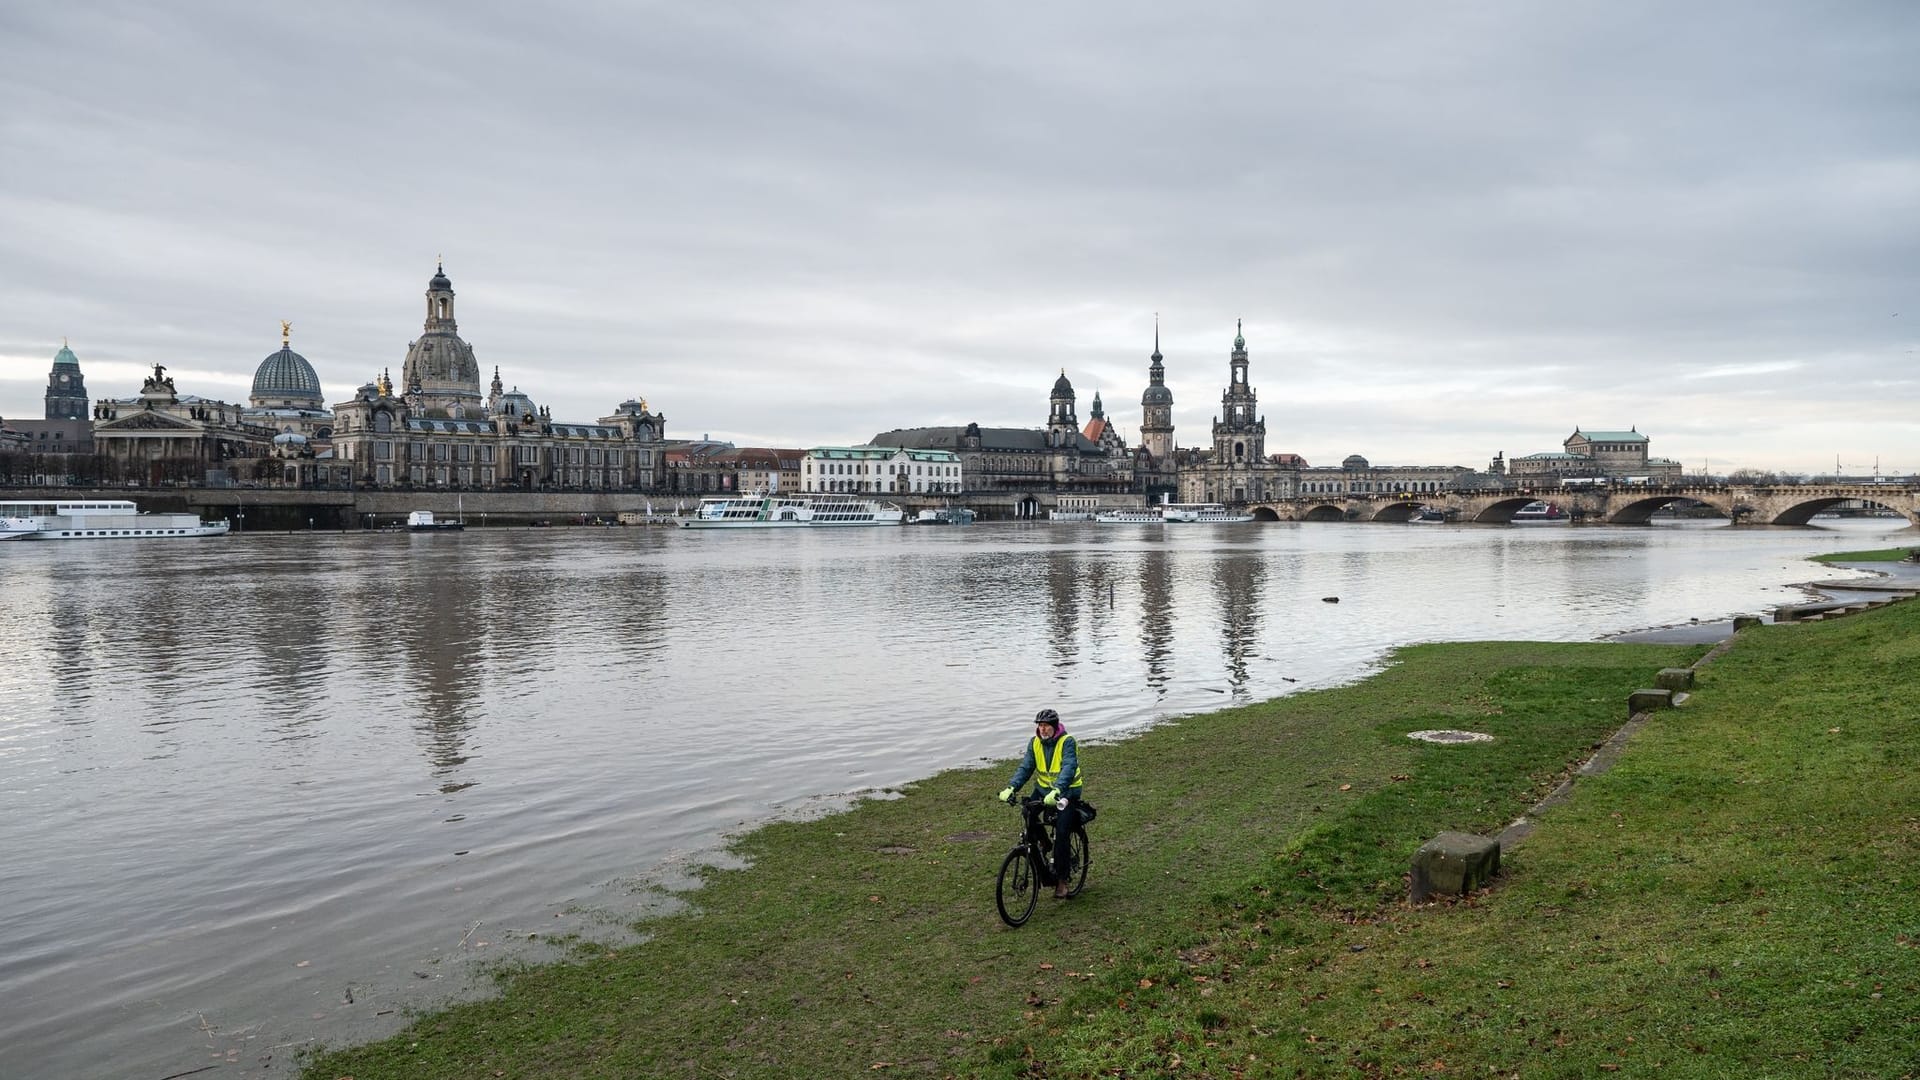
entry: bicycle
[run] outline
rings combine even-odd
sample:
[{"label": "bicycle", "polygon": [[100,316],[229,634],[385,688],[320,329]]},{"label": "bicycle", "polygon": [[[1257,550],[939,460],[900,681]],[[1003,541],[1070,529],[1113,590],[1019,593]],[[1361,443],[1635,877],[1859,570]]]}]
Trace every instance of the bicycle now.
[{"label": "bicycle", "polygon": [[[1060,811],[1052,804],[1040,799],[1017,804],[1011,798],[1008,804],[1020,806],[1023,822],[1017,842],[1003,860],[996,885],[996,901],[1000,917],[1011,927],[1020,927],[1030,918],[1037,904],[1041,888],[1054,885],[1051,863],[1055,826]],[[1084,819],[1076,822],[1069,835],[1068,896],[1077,896],[1084,886],[1090,862],[1090,852]]]}]

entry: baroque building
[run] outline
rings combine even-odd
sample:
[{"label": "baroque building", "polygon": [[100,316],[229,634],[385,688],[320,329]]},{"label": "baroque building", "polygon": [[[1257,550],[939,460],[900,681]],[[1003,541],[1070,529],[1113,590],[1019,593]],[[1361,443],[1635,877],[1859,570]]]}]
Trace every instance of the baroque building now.
[{"label": "baroque building", "polygon": [[1507,472],[1515,483],[1541,482],[1556,483],[1566,479],[1616,479],[1641,478],[1661,480],[1679,478],[1684,470],[1677,461],[1649,456],[1650,439],[1636,430],[1587,432],[1577,428],[1564,442],[1562,451],[1537,453],[1514,458],[1508,462]]},{"label": "baroque building", "polygon": [[402,387],[396,390],[388,373],[360,387],[353,398],[333,406],[332,462],[326,481],[376,487],[401,486],[525,490],[661,490],[666,483],[665,415],[651,412],[644,399],[628,400],[594,423],[560,423],[517,387],[506,391],[496,367],[488,395],[483,399],[474,349],[458,335],[452,286],[441,263],[428,283],[426,317],[421,336],[409,344],[402,371]]},{"label": "baroque building", "polygon": [[94,404],[92,434],[95,452],[108,460],[112,471],[136,483],[198,485],[224,475],[243,463],[269,456],[274,430],[249,423],[241,406],[179,392],[164,366],[156,365],[136,398],[102,399]]},{"label": "baroque building", "polygon": [[1160,327],[1156,316],[1154,350],[1150,357],[1149,384],[1142,396],[1141,446],[1136,450],[1134,463],[1136,488],[1151,500],[1161,497],[1171,499],[1177,492],[1177,477],[1174,453],[1173,395],[1165,383],[1164,359],[1160,347]]},{"label": "baroque building", "polygon": [[1023,496],[1016,501],[1016,517],[1044,516],[1043,496],[1066,495],[1122,494],[1134,491],[1133,458],[1115,429],[1109,433],[1101,413],[1103,443],[1090,438],[1077,422],[1076,395],[1063,369],[1050,391],[1048,421],[1043,429],[983,427],[976,422],[960,426],[897,429],[876,434],[869,441],[869,446],[952,451],[959,459],[962,491]]},{"label": "baroque building", "polygon": [[1249,380],[1249,359],[1242,324],[1238,323],[1229,360],[1229,382],[1222,394],[1221,411],[1212,424],[1212,449],[1178,455],[1178,487],[1182,503],[1245,503],[1292,497],[1296,469],[1267,460],[1264,452],[1265,424],[1257,409],[1257,396]]},{"label": "baroque building", "polygon": [[281,482],[303,485],[326,481],[332,467],[330,442],[334,416],[326,406],[320,381],[312,365],[290,346],[291,323],[282,320],[282,348],[264,358],[257,367],[243,417],[245,422],[277,432],[272,438],[272,456],[280,461],[279,471]]}]

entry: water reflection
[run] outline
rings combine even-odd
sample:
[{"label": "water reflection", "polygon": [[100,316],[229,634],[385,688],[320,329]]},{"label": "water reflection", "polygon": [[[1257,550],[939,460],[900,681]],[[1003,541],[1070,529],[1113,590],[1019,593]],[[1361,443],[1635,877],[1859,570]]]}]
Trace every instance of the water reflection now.
[{"label": "water reflection", "polygon": [[1254,551],[1226,550],[1217,554],[1213,561],[1212,589],[1218,611],[1228,684],[1236,700],[1247,697],[1249,657],[1257,652],[1261,635],[1260,614],[1264,598],[1266,560]]},{"label": "water reflection", "polygon": [[1172,616],[1172,560],[1163,548],[1150,548],[1140,556],[1138,573],[1140,596],[1138,625],[1146,685],[1157,698],[1164,697],[1170,677],[1173,635]]},{"label": "water reflection", "polygon": [[1055,670],[1063,672],[1074,665],[1079,654],[1077,635],[1080,597],[1083,581],[1083,556],[1073,549],[1060,548],[1047,553],[1045,578],[1048,642],[1048,648]]},{"label": "water reflection", "polygon": [[[471,591],[450,575],[437,574],[412,579],[413,587],[401,591],[401,603],[416,614],[407,623],[397,643],[408,692],[397,704],[410,718],[442,793],[470,786],[455,778],[468,759],[467,739],[481,709],[481,659],[487,649],[482,631],[489,627],[489,586]],[[490,625],[517,630],[541,621],[537,611],[522,612],[510,606],[499,610]]]}]

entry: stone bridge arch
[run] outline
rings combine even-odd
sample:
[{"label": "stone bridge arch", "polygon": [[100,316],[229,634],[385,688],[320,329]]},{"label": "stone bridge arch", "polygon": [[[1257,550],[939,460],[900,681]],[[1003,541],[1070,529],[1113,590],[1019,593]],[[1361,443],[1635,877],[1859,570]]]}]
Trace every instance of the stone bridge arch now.
[{"label": "stone bridge arch", "polygon": [[1516,512],[1526,505],[1539,500],[1531,493],[1523,493],[1518,495],[1490,497],[1466,519],[1474,523],[1491,524],[1508,524]]},{"label": "stone bridge arch", "polygon": [[1369,519],[1374,522],[1405,523],[1426,504],[1422,502],[1397,499],[1377,506]]},{"label": "stone bridge arch", "polygon": [[1631,495],[1616,495],[1610,499],[1605,522],[1615,524],[1649,524],[1654,513],[1674,503],[1700,504],[1712,507],[1723,517],[1738,521],[1735,511],[1735,497],[1730,493],[1691,492],[1685,495],[1665,493],[1637,498]]},{"label": "stone bridge arch", "polygon": [[1528,502],[1547,501],[1562,507],[1575,521],[1616,524],[1648,524],[1659,509],[1677,503],[1706,505],[1737,524],[1805,526],[1818,512],[1854,500],[1896,511],[1912,523],[1920,526],[1920,487],[1860,484],[1770,488],[1677,485],[1655,488],[1639,485],[1572,489],[1490,490],[1480,489],[1427,493],[1419,497],[1373,493],[1305,496],[1253,504],[1249,508],[1257,521],[1366,522],[1405,523],[1423,505],[1445,510],[1452,520],[1464,523],[1505,524]]},{"label": "stone bridge arch", "polygon": [[1828,495],[1796,501],[1784,493],[1766,501],[1766,511],[1772,519],[1758,523],[1791,526],[1807,525],[1816,514],[1856,499],[1865,505],[1899,512],[1912,523],[1915,519],[1913,510],[1898,505],[1898,499],[1880,499],[1859,495]]},{"label": "stone bridge arch", "polygon": [[1338,503],[1317,503],[1303,509],[1298,520],[1310,522],[1343,522],[1348,520],[1345,508]]}]

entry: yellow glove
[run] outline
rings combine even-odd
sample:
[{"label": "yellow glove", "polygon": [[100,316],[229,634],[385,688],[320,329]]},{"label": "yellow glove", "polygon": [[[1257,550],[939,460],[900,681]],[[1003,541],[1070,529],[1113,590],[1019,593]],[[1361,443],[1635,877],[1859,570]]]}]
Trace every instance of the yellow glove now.
[{"label": "yellow glove", "polygon": [[1001,790],[996,797],[997,800],[1003,802],[1011,802],[1014,792],[1013,787],[1008,787]]}]

